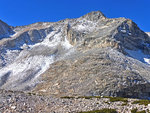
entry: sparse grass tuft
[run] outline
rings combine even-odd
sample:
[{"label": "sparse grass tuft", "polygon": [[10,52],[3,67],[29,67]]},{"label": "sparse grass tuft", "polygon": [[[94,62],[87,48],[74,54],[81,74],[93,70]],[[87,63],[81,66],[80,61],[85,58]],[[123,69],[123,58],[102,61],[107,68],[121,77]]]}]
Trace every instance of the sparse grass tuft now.
[{"label": "sparse grass tuft", "polygon": [[67,96],[65,96],[60,98],[64,98],[71,99],[75,98],[79,99],[80,98],[90,99],[95,98],[100,98],[98,99],[103,98],[109,98],[110,100],[110,102],[114,102],[121,101],[126,103],[127,104],[128,103],[128,99],[127,98],[119,97],[108,97],[94,96],[83,96],[75,97]]},{"label": "sparse grass tuft", "polygon": [[127,103],[128,101],[128,99],[127,98],[119,97],[108,97],[110,98],[110,102],[114,102],[121,101]]},{"label": "sparse grass tuft", "polygon": [[136,104],[143,105],[148,106],[146,105],[150,104],[150,100],[138,100],[136,101],[135,101],[131,104]]},{"label": "sparse grass tuft", "polygon": [[26,93],[31,96],[34,95],[36,95],[36,93],[30,92]]},{"label": "sparse grass tuft", "polygon": [[104,103],[108,104],[109,106],[110,104],[110,103],[106,101]]},{"label": "sparse grass tuft", "polygon": [[74,99],[76,97],[67,96],[63,96],[65,97],[61,97],[59,98],[66,99]]},{"label": "sparse grass tuft", "polygon": [[146,113],[146,111],[144,110],[143,111],[139,111],[136,113]]},{"label": "sparse grass tuft", "polygon": [[141,111],[138,111],[137,107],[136,109],[132,109],[131,112],[132,113],[146,113],[146,111],[145,110]]},{"label": "sparse grass tuft", "polygon": [[78,98],[76,99],[83,98],[88,99],[97,98],[101,98],[101,96],[81,96],[77,97],[67,96],[65,96],[60,98],[64,98],[69,99]]},{"label": "sparse grass tuft", "polygon": [[128,102],[125,102],[121,105],[123,106],[127,106],[128,104]]},{"label": "sparse grass tuft", "polygon": [[80,96],[82,97],[77,97],[80,98],[90,99],[95,98],[101,98],[101,96]]},{"label": "sparse grass tuft", "polygon": [[134,109],[133,110],[132,108],[131,113],[137,113],[138,109],[136,108]]},{"label": "sparse grass tuft", "polygon": [[115,109],[111,109],[106,108],[99,110],[88,111],[82,112],[78,112],[81,113],[118,113]]}]

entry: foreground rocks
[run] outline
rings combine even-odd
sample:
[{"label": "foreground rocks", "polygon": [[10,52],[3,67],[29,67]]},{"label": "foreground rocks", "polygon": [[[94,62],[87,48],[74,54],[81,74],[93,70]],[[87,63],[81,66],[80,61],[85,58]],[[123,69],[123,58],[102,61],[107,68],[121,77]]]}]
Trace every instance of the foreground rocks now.
[{"label": "foreground rocks", "polygon": [[139,112],[140,111],[145,110],[145,111],[149,111],[150,109],[150,104],[146,105],[147,106],[143,105],[133,104],[134,101],[138,99],[128,99],[127,98],[128,102],[118,101],[114,102],[110,102],[110,99],[108,98],[87,98],[86,100],[86,97],[74,98],[60,98],[45,96],[35,95],[30,93],[26,94],[22,92],[16,92],[0,90],[0,112],[5,113],[27,113],[77,113],[83,111],[99,110],[100,109],[106,108],[117,109],[115,110],[121,113],[130,113],[131,110],[137,108]]}]

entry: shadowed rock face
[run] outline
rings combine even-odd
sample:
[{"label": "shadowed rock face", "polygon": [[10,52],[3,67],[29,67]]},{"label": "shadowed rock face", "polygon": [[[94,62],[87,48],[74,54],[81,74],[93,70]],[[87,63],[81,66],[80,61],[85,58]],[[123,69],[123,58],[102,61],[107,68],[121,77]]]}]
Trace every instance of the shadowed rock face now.
[{"label": "shadowed rock face", "polygon": [[0,39],[8,37],[14,33],[14,31],[13,31],[11,26],[7,25],[7,24],[0,20]]},{"label": "shadowed rock face", "polygon": [[[68,19],[52,23],[48,22],[42,23],[42,22],[33,24],[26,26],[19,26],[14,28],[9,27],[16,33],[9,38],[3,38],[0,42],[0,87],[4,89],[19,90],[25,91],[28,90],[45,95],[65,96],[88,95],[118,96],[144,98],[148,98],[150,93],[149,92],[150,69],[148,64],[150,64],[149,60],[150,50],[149,51],[150,37],[146,33],[139,29],[137,25],[129,19],[121,18],[110,19],[105,17],[100,11],[94,11],[76,19]],[[139,52],[143,55],[136,54],[134,53]],[[5,34],[4,30],[1,34]]]}]

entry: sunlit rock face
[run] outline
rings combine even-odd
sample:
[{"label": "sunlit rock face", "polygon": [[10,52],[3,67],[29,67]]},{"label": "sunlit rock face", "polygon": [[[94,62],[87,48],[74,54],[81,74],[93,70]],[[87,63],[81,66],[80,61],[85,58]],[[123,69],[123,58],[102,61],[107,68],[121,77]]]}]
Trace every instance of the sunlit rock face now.
[{"label": "sunlit rock face", "polygon": [[32,91],[36,93],[47,95],[63,96],[74,95],[92,95],[115,96],[133,97],[144,98],[148,98],[150,93],[149,89],[150,71],[149,65],[150,63],[150,50],[149,46],[150,42],[150,37],[146,33],[139,29],[135,23],[129,19],[123,18],[114,18],[112,19],[105,17],[103,13],[99,11],[94,11],[79,18],[73,19],[67,19],[57,22],[41,22],[24,26],[12,27],[1,21],[0,22],[0,71],[0,88],[11,90]]},{"label": "sunlit rock face", "polygon": [[150,32],[145,32],[149,35],[147,36],[150,36]]}]

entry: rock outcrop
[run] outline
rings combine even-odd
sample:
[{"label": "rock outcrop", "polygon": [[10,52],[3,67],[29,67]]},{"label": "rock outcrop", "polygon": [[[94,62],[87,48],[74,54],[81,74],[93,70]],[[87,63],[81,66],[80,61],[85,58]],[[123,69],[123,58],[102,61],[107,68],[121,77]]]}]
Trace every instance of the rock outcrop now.
[{"label": "rock outcrop", "polygon": [[2,21],[0,19],[0,39],[8,37],[10,37],[10,35],[14,34],[14,31],[12,30],[13,28],[14,27],[10,26]]},{"label": "rock outcrop", "polygon": [[149,36],[150,36],[150,32],[146,32]]},{"label": "rock outcrop", "polygon": [[112,19],[105,17],[103,13],[99,11],[94,11],[76,19],[67,19],[57,22],[52,23],[48,22],[42,22],[33,24],[26,26],[10,27],[6,25],[10,30],[3,30],[1,34],[7,34],[16,33],[7,38],[0,39],[0,87],[4,89],[11,90],[31,91],[35,93],[44,95],[67,96],[85,95],[90,96],[90,95],[113,96],[134,97],[139,98],[148,98],[150,95],[150,83],[149,85],[150,77],[150,70],[149,66],[150,62],[150,37],[137,26],[132,20],[124,18],[116,18]]}]

